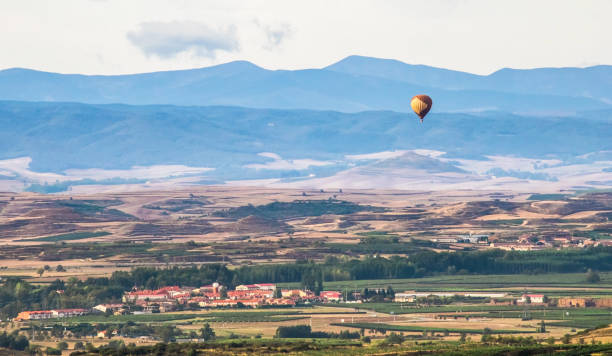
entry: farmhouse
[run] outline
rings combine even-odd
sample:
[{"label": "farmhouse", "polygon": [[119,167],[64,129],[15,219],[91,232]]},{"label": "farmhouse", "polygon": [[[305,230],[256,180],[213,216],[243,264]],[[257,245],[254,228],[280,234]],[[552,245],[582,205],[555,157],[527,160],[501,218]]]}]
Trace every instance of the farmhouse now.
[{"label": "farmhouse", "polygon": [[566,298],[559,298],[557,302],[557,306],[560,307],[585,307],[593,305],[593,300],[590,298],[575,298],[570,297]]},{"label": "farmhouse", "polygon": [[342,293],[337,291],[324,291],[319,293],[321,294],[319,295],[324,301],[333,302],[337,302],[342,300]]},{"label": "farmhouse", "polygon": [[227,291],[227,295],[229,299],[241,299],[262,298],[271,298],[275,295],[273,290],[262,290],[256,289],[258,290],[243,290]]},{"label": "farmhouse", "polygon": [[52,311],[23,311],[25,312],[20,312],[16,318],[15,317],[15,321],[30,320],[37,320],[54,318]]},{"label": "farmhouse", "polygon": [[107,311],[114,312],[121,311],[119,310],[124,309],[125,305],[123,304],[98,304],[100,305],[96,305],[93,309],[106,313]]},{"label": "farmhouse", "polygon": [[545,296],[542,294],[523,294],[519,300],[516,302],[521,303],[541,304],[545,303]]},{"label": "farmhouse", "polygon": [[59,309],[55,310],[35,311],[28,311],[20,312],[14,321],[33,320],[37,320],[55,318],[71,317],[83,315],[88,314],[88,310],[84,309]]},{"label": "farmhouse", "polygon": [[256,290],[264,290],[273,291],[277,288],[275,284],[268,283],[264,283],[262,284],[258,284],[240,285],[235,288],[236,291],[244,291],[251,290],[249,291]]},{"label": "farmhouse", "polygon": [[410,303],[415,301],[415,297],[414,293],[405,292],[403,293],[395,293],[394,300],[394,302],[410,302]]}]

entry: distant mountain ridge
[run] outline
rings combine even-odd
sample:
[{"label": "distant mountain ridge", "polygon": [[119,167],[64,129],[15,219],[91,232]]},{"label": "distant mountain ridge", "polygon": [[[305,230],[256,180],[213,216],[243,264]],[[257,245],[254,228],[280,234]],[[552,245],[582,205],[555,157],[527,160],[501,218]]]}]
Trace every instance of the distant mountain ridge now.
[{"label": "distant mountain ridge", "polygon": [[414,83],[420,83],[425,86],[454,90],[490,90],[498,92],[517,93],[525,93],[541,95],[553,95],[594,98],[612,103],[612,65],[601,65],[583,68],[570,67],[560,68],[550,68],[518,69],[504,68],[487,75],[480,75],[422,65],[411,65],[395,60],[356,56],[350,56],[324,69],[357,75],[364,75]]},{"label": "distant mountain ridge", "polygon": [[[607,113],[607,119],[536,117],[519,116],[496,112],[473,115],[458,113],[433,113],[423,125],[409,115],[390,111],[373,111],[357,113],[344,113],[328,111],[257,109],[230,107],[96,105],[72,103],[0,102],[0,160],[27,156],[32,158],[32,170],[59,172],[69,169],[102,168],[113,169],[166,164],[179,164],[198,167],[213,167],[218,179],[243,177],[258,178],[268,177],[273,168],[250,169],[247,165],[255,163],[264,164],[275,159],[269,155],[258,155],[264,151],[281,155],[283,159],[314,159],[328,164],[312,167],[309,171],[319,174],[345,160],[345,156],[393,150],[426,149],[448,152],[448,156],[465,158],[498,155],[571,158],[593,152],[612,150],[612,112]],[[457,171],[448,164],[441,165],[406,155],[403,159],[389,160],[386,164],[420,167],[426,170]],[[288,167],[276,170],[292,171],[301,169]]]},{"label": "distant mountain ridge", "polygon": [[410,65],[399,61],[357,56],[351,56],[322,69],[288,70],[267,70],[244,60],[197,69],[110,76],[49,73],[17,68],[0,71],[0,100],[74,102],[98,104],[121,103],[135,105],[165,104],[172,105],[224,105],[263,108],[327,110],[350,112],[377,110],[410,111],[408,101],[415,93],[429,93],[434,99],[433,112],[476,112],[492,110],[533,114],[573,114],[577,111],[611,109],[612,105],[612,66],[600,66],[585,68],[548,68],[528,70],[504,69],[486,76],[420,65]]}]

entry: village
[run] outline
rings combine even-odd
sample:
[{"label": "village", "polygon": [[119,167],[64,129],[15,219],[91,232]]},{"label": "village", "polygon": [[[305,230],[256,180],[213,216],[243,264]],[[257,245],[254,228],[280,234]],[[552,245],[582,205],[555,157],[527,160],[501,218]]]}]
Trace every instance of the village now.
[{"label": "village", "polygon": [[318,296],[310,290],[292,289],[281,289],[270,283],[239,285],[233,290],[229,290],[224,286],[216,283],[197,288],[189,287],[170,286],[152,290],[140,290],[136,289],[125,293],[122,299],[123,303],[101,304],[97,305],[90,310],[86,309],[67,309],[24,311],[18,314],[14,321],[36,320],[72,317],[95,313],[104,313],[117,315],[130,314],[164,313],[187,308],[191,309],[204,308],[254,308],[275,306],[280,307],[291,307],[297,304],[326,303],[340,302],[344,299],[342,293],[337,291],[321,291]]},{"label": "village", "polygon": [[515,238],[509,241],[493,238],[485,234],[470,234],[451,236],[444,236],[433,238],[432,242],[445,246],[452,250],[462,250],[468,248],[488,248],[505,250],[510,251],[530,251],[550,249],[582,248],[602,246],[612,246],[612,241],[608,240],[597,240],[584,237],[573,236],[567,233],[554,231],[537,234],[522,234]]},{"label": "village", "polygon": [[124,293],[121,303],[99,304],[90,309],[79,308],[26,311],[20,312],[13,321],[25,321],[76,317],[91,314],[120,315],[132,314],[137,315],[191,310],[221,308],[275,308],[292,307],[316,304],[329,304],[334,303],[357,304],[374,301],[399,303],[404,308],[419,308],[431,305],[451,304],[486,303],[493,305],[526,305],[566,308],[612,308],[612,297],[591,298],[570,296],[566,297],[549,297],[543,294],[532,294],[512,295],[506,292],[458,291],[408,291],[395,293],[390,289],[380,288],[349,291],[322,291],[317,294],[307,289],[282,289],[271,283],[240,285],[233,290],[229,290],[218,282],[196,288],[190,287],[169,286],[153,290],[135,289]]}]

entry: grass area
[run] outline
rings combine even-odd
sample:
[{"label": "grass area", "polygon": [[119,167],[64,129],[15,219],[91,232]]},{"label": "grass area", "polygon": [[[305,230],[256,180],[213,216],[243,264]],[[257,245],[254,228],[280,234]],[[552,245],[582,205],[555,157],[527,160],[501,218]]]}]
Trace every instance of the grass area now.
[{"label": "grass area", "polygon": [[202,321],[207,322],[275,322],[297,320],[306,318],[309,316],[303,315],[301,311],[265,311],[257,310],[259,311],[213,312],[202,315]]},{"label": "grass area", "polygon": [[603,324],[612,324],[612,310],[590,308],[556,309],[548,309],[540,308],[535,310],[511,311],[492,311],[482,314],[470,315],[473,316],[496,318],[521,318],[525,313],[529,317],[535,320],[560,320],[553,322],[549,322],[548,326],[562,326],[576,328],[591,328],[599,326]]},{"label": "grass area", "polygon": [[525,219],[503,219],[501,220],[486,220],[482,221],[483,226],[484,225],[488,225],[492,226],[497,225],[519,225],[523,224],[524,220]]},{"label": "grass area", "polygon": [[[327,290],[361,290],[365,288],[385,288],[391,285],[396,292],[407,290],[424,291],[490,291],[495,288],[503,288],[509,291],[523,292],[524,287],[530,287],[528,291],[542,290],[559,287],[566,288],[593,288],[592,294],[597,295],[612,294],[612,272],[599,272],[601,281],[595,284],[587,282],[585,273],[569,273],[565,274],[557,273],[530,275],[526,274],[508,275],[460,275],[402,279],[355,280],[345,281],[326,281],[323,286]],[[279,283],[283,287],[293,288],[299,287],[300,283]],[[553,290],[551,294],[569,295],[567,290]],[[584,295],[584,291],[579,292]]]},{"label": "grass area", "polygon": [[329,199],[331,200],[299,200],[291,202],[275,202],[259,206],[248,205],[221,211],[215,212],[214,215],[223,217],[236,218],[243,218],[251,215],[269,219],[286,219],[291,218],[319,216],[329,214],[345,215],[363,211],[382,211],[385,209],[368,206],[359,205],[351,202]]},{"label": "grass area", "polygon": [[484,304],[480,305],[447,305],[424,307],[419,308],[406,306],[401,303],[372,303],[350,304],[344,304],[334,304],[333,306],[339,307],[354,308],[358,310],[372,310],[377,312],[389,314],[391,313],[398,314],[421,313],[444,313],[467,312],[507,311],[520,311],[524,309],[520,306],[504,306]]},{"label": "grass area", "polygon": [[22,239],[17,241],[24,242],[53,242],[64,241],[85,239],[89,238],[105,236],[111,233],[103,231],[99,231],[97,232],[78,232],[47,236],[33,239]]},{"label": "grass area", "polygon": [[527,198],[527,200],[540,201],[547,201],[564,200],[570,196],[572,195],[567,194],[532,194],[531,196]]},{"label": "grass area", "polygon": [[[455,333],[478,334],[485,334],[485,329],[472,329],[450,328],[425,327],[421,326],[415,326],[395,325],[380,323],[335,323],[330,325],[362,329],[406,332],[421,332],[425,331],[430,332],[444,332]],[[533,333],[536,331],[514,330],[490,330],[489,334],[506,334],[529,333]]]},{"label": "grass area", "polygon": [[190,314],[168,313],[161,313],[157,314],[126,315],[113,315],[109,316],[101,315],[87,315],[69,318],[59,319],[49,319],[44,322],[55,322],[59,321],[71,323],[108,323],[131,322],[139,323],[160,322],[194,319],[202,316],[204,314]]},{"label": "grass area", "polygon": [[76,213],[85,216],[94,216],[104,214],[116,218],[131,220],[135,220],[135,217],[122,211],[115,209],[109,209],[109,207],[122,204],[121,200],[60,200],[58,204],[65,207],[71,208]]}]

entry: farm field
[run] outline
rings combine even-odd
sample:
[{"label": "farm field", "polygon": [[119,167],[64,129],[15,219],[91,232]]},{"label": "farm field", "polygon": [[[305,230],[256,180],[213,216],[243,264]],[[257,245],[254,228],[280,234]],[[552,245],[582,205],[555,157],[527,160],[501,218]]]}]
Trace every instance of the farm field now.
[{"label": "farm field", "polygon": [[[514,342],[538,348],[552,338],[560,348],[567,339],[579,346],[582,333],[592,335],[592,340],[608,340],[603,326],[612,323],[611,308],[561,308],[539,305],[506,305],[524,294],[542,294],[554,302],[561,297],[604,298],[612,297],[612,250],[601,243],[610,239],[609,222],[612,200],[609,193],[536,196],[526,193],[507,194],[501,202],[493,192],[452,192],[440,193],[351,190],[336,192],[208,187],[185,191],[156,191],[68,196],[25,193],[12,197],[0,194],[0,287],[7,298],[0,303],[3,318],[14,318],[19,311],[59,308],[90,308],[103,303],[120,303],[122,295],[134,289],[147,291],[174,285],[194,288],[218,282],[231,288],[250,283],[272,283],[282,290],[339,291],[343,298],[365,293],[361,303],[324,303],[298,299],[296,307],[210,308],[194,303],[174,304],[169,312],[116,315],[104,313],[27,322],[0,322],[0,333],[20,332],[42,347],[55,347],[61,339],[67,342],[71,351],[79,342],[101,348],[113,342],[153,348],[160,343],[179,346],[190,341],[201,343],[204,329],[209,328],[215,335],[204,348],[229,355],[236,350],[265,350],[283,353],[295,350],[303,354],[370,354],[374,350],[410,350],[447,349],[451,352],[472,352],[470,345],[486,337],[502,338],[507,345],[488,345],[502,350]],[[489,298],[428,298],[409,303],[394,303],[392,295],[403,291],[451,293],[474,292],[505,293],[498,305]],[[277,337],[280,329],[309,327],[313,337],[288,339]],[[499,250],[493,244],[523,246],[526,250]],[[534,238],[546,243],[546,248],[535,248]],[[388,344],[399,336],[402,346]],[[567,237],[582,241],[569,246]]]},{"label": "farm field", "polygon": [[[409,290],[420,291],[461,291],[465,290],[484,291],[500,290],[505,291],[523,291],[526,287],[531,291],[546,291],[550,293],[565,293],[575,291],[579,293],[608,294],[612,293],[612,272],[600,272],[601,281],[596,285],[586,282],[584,273],[569,273],[557,274],[553,273],[532,275],[521,274],[517,275],[470,275],[430,277],[406,279],[389,279],[342,281],[328,281],[325,286],[330,289],[356,289],[360,290],[366,287],[370,288],[384,288],[390,285],[397,291]],[[296,283],[282,284],[287,287],[294,287],[300,285]]]}]

